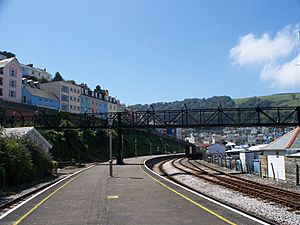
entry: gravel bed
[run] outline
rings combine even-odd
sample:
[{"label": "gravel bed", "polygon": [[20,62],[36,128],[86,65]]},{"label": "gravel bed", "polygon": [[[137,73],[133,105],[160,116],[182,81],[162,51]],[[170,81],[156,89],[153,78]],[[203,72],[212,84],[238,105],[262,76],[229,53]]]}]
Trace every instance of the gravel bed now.
[{"label": "gravel bed", "polygon": [[[71,166],[59,169],[58,169],[57,173],[57,177],[54,179],[46,182],[40,183],[27,189],[25,189],[18,193],[13,194],[8,196],[2,197],[0,197],[0,205],[4,204],[8,202],[16,199],[22,196],[48,184],[56,180],[58,180],[76,172],[77,171],[82,170],[82,169],[91,165],[93,164],[85,164],[81,167],[77,167]],[[7,211],[8,210],[2,210],[4,211],[0,211],[0,215],[1,215]]]},{"label": "gravel bed", "polygon": [[[300,186],[295,185],[287,183],[286,181],[280,180],[275,180],[271,178],[262,178],[257,175],[253,174],[236,174],[237,178],[239,176],[252,181],[263,184],[271,186],[295,192],[300,193]],[[196,160],[198,161],[209,166],[213,167],[217,169],[225,172],[232,173],[239,172],[237,171],[228,169],[224,167],[221,167],[215,164],[212,164],[202,160]]]},{"label": "gravel bed", "polygon": [[288,211],[288,208],[277,205],[273,203],[269,203],[255,198],[251,198],[240,193],[226,188],[225,187],[213,184],[194,177],[190,175],[175,175],[175,174],[182,171],[177,170],[179,169],[174,168],[170,162],[164,163],[164,168],[168,173],[173,174],[176,179],[185,184],[197,190],[202,193],[228,203],[234,205],[239,208],[270,220],[280,224],[289,225],[295,225],[300,224],[300,215],[293,212]]}]

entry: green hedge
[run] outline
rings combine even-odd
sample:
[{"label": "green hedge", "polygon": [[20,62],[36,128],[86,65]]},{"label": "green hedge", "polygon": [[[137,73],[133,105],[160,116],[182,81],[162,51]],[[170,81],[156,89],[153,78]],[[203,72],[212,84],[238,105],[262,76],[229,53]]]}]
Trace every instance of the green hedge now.
[{"label": "green hedge", "polygon": [[50,175],[52,170],[52,160],[49,154],[45,152],[39,147],[33,143],[27,140],[18,139],[14,138],[0,138],[0,188],[2,189],[6,187],[14,186],[18,186],[27,183],[40,179]]}]

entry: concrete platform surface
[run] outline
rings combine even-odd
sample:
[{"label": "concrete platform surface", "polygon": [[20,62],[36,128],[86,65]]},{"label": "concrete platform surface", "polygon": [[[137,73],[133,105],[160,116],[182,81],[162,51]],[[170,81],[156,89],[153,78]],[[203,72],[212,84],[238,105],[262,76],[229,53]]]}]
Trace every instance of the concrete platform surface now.
[{"label": "concrete platform surface", "polygon": [[[157,225],[208,224],[259,224],[254,221],[214,203],[208,201],[160,178],[152,174],[140,164],[148,157],[138,157],[140,158],[124,159],[126,165],[120,166],[114,165],[114,177],[109,177],[109,167],[107,163],[101,164],[96,166],[70,178],[33,199],[11,213],[1,220],[0,224],[8,224],[71,225],[96,224],[129,225],[142,224]],[[203,210],[204,206],[209,210]]]}]

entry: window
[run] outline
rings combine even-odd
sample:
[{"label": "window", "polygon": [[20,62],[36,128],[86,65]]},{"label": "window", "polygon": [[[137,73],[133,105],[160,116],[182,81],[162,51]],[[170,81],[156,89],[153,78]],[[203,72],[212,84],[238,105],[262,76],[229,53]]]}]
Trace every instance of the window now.
[{"label": "window", "polygon": [[70,101],[73,101],[73,99],[71,95],[70,97]]},{"label": "window", "polygon": [[78,103],[80,101],[78,97],[77,100]]},{"label": "window", "polygon": [[80,111],[80,107],[78,106],[77,105],[77,110]]},{"label": "window", "polygon": [[9,90],[9,97],[12,98],[16,98],[16,91],[12,90]]},{"label": "window", "polygon": [[70,92],[73,92],[73,88],[70,88]]},{"label": "window", "polygon": [[4,89],[0,88],[0,96],[3,96],[3,90]]},{"label": "window", "polygon": [[62,104],[61,107],[61,109],[65,111],[69,111],[69,106],[65,104]]},{"label": "window", "polygon": [[61,87],[61,91],[65,93],[69,93],[69,87],[65,86],[62,85]]},{"label": "window", "polygon": [[69,102],[69,96],[65,95],[62,94],[61,96],[61,100],[67,102]]},{"label": "window", "polygon": [[73,109],[73,107],[74,106],[70,105],[70,109]]},{"label": "window", "polygon": [[15,69],[11,69],[10,74],[12,77],[16,77],[16,73]]},{"label": "window", "polygon": [[0,68],[0,74],[3,74],[3,68]]},{"label": "window", "polygon": [[9,87],[16,87],[16,80],[9,80]]},{"label": "window", "polygon": [[4,78],[0,77],[0,85],[3,85],[3,79]]}]

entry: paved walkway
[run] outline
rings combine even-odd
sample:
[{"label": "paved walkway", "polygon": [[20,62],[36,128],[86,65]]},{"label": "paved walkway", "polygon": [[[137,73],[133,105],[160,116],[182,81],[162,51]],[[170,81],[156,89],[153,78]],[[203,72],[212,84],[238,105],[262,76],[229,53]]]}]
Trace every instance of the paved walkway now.
[{"label": "paved walkway", "polygon": [[[139,165],[145,160],[145,157],[124,160],[127,165],[121,166],[114,166],[114,177],[110,179],[109,175],[108,164],[104,164],[98,165],[77,175],[54,187],[45,192],[13,212],[0,221],[0,224],[35,224],[42,225],[51,224],[64,225],[73,224],[77,225],[92,224],[132,225],[137,224],[161,225],[204,224],[258,224],[253,221],[218,205],[204,199],[165,181],[148,172],[144,167]],[[204,206],[211,211],[203,210]]]}]

